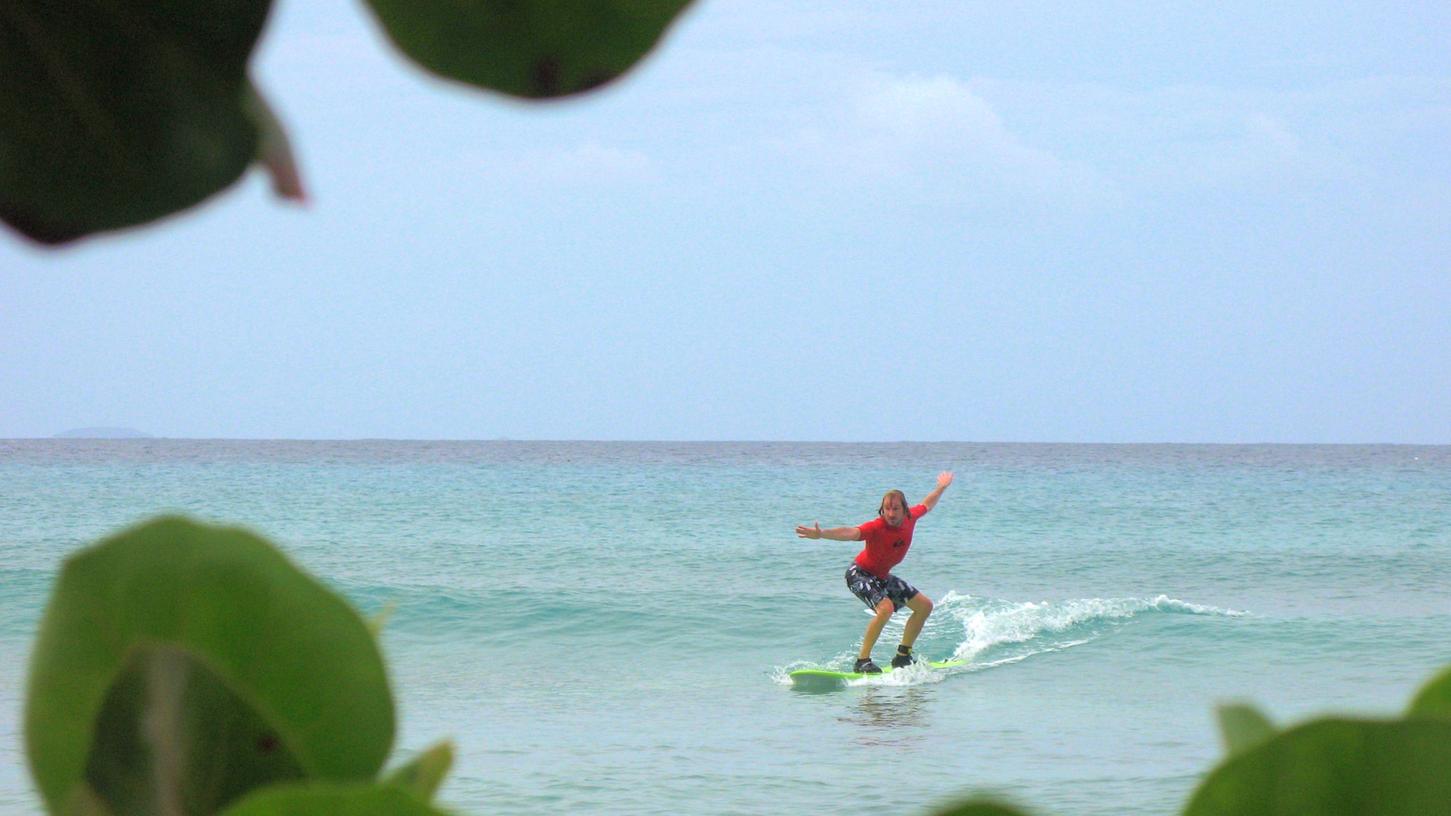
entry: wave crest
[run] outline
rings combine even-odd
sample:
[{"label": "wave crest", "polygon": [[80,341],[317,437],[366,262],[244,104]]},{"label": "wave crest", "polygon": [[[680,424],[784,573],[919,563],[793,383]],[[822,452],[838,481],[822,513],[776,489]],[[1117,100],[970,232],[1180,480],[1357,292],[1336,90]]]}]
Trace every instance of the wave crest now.
[{"label": "wave crest", "polygon": [[[1249,613],[1183,601],[1161,594],[1151,598],[1092,598],[1057,601],[1023,602],[979,598],[951,591],[937,603],[937,612],[962,624],[964,638],[955,649],[954,658],[980,658],[993,651],[991,664],[1020,660],[1031,654],[1058,650],[1090,641],[1144,613],[1163,613],[1238,617]],[[1025,645],[1029,648],[1005,648]]]}]

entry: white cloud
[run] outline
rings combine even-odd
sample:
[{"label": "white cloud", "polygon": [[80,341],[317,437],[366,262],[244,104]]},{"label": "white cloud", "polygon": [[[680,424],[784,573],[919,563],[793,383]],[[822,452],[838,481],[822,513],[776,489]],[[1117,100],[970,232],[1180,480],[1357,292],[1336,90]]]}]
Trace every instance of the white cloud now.
[{"label": "white cloud", "polygon": [[1202,187],[1242,186],[1295,177],[1310,177],[1324,174],[1328,165],[1319,162],[1306,151],[1303,142],[1282,119],[1262,113],[1249,112],[1220,118],[1210,134],[1165,143],[1158,153],[1145,155],[1147,175],[1161,183]]},{"label": "white cloud", "polygon": [[1298,109],[1299,105],[1287,95],[1233,93],[1213,88],[1178,88],[1131,98],[1116,112],[1125,144],[1133,148],[1123,153],[1117,172],[1136,181],[1135,187],[1166,189],[1260,188],[1264,185],[1341,176],[1348,172],[1347,159],[1322,138],[1312,143],[1307,123],[1314,115]]},{"label": "white cloud", "polygon": [[1435,110],[1446,111],[1447,82],[1410,77],[1357,80],[1294,88],[1233,87],[1202,84],[1131,88],[1095,84],[1043,83],[985,80],[974,84],[986,100],[1012,120],[1027,142],[1048,146],[1089,163],[1129,191],[1263,190],[1294,185],[1360,181],[1388,166],[1387,158],[1398,154],[1403,161],[1420,163],[1426,146],[1446,130],[1444,113],[1438,126]]},{"label": "white cloud", "polygon": [[1112,187],[1092,169],[1025,142],[968,83],[949,76],[900,78],[877,75],[858,85],[832,111],[789,138],[778,140],[773,147],[841,184],[867,184],[880,189],[902,184],[964,202],[1050,203],[1073,206],[1108,203],[1117,199]]}]

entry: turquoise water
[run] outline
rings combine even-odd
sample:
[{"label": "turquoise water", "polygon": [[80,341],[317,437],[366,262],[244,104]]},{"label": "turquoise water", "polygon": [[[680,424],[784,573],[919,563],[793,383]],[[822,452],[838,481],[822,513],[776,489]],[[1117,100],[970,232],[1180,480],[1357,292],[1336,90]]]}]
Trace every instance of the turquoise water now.
[{"label": "turquoise water", "polygon": [[[464,813],[765,814],[866,807],[918,814],[968,791],[996,791],[1036,814],[1174,813],[1220,753],[1212,705],[1249,698],[1281,723],[1323,712],[1394,713],[1451,653],[1451,447],[1383,446],[1136,446],[923,444],[108,441],[0,441],[0,813],[36,811],[18,733],[28,649],[60,559],[93,539],[157,513],[174,511],[255,528],[369,614],[392,608],[383,641],[400,710],[399,758],[450,736],[459,756],[440,800]],[[784,677],[793,667],[849,665],[868,617],[841,580],[855,545],[795,538],[796,523],[855,524],[871,518],[882,492],[896,486],[918,501],[943,468],[958,475],[897,571],[938,602],[917,648],[920,655],[971,657],[964,669],[910,672],[820,695],[793,691]],[[880,661],[889,656],[906,613],[893,620],[876,649]]]}]

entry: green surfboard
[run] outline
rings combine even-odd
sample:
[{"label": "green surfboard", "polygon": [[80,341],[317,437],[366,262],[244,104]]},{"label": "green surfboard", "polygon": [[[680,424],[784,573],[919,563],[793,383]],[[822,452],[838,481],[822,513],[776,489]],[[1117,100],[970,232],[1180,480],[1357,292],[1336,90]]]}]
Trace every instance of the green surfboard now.
[{"label": "green surfboard", "polygon": [[[848,671],[839,671],[817,668],[801,669],[788,673],[794,688],[830,688],[842,686],[851,681],[869,677],[875,677],[889,675],[895,670],[888,666],[882,668],[881,674],[866,674]],[[931,669],[946,669],[966,665],[969,661],[963,658],[940,661],[932,661],[927,664]]]}]

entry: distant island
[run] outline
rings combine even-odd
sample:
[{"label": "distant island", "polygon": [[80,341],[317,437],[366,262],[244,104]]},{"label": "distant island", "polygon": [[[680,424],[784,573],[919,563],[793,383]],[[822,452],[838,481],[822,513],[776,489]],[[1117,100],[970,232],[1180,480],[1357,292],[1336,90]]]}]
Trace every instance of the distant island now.
[{"label": "distant island", "polygon": [[69,430],[56,434],[51,438],[82,439],[149,439],[153,437],[149,434],[131,428],[113,427],[86,427]]}]

